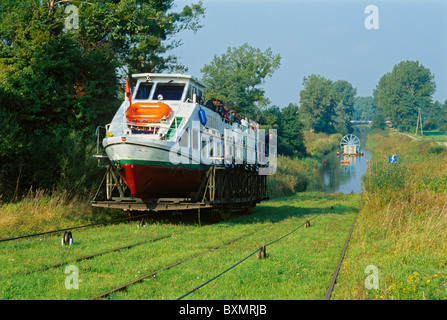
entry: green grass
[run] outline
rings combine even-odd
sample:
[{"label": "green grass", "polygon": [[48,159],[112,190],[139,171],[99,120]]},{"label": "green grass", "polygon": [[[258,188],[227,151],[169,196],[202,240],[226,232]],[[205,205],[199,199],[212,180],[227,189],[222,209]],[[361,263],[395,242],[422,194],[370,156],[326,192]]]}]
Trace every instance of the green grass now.
[{"label": "green grass", "polygon": [[[438,148],[437,143],[426,141],[416,141],[393,132],[371,134],[368,141],[373,154],[368,171],[364,177],[364,192],[362,196],[362,207],[332,298],[337,299],[386,299],[390,300],[405,299],[447,299],[447,263],[445,254],[447,250],[447,168],[447,150],[444,148],[438,152],[432,152]],[[365,270],[369,265],[376,266],[379,272],[379,289],[368,289],[365,285],[366,276]],[[388,164],[388,154],[398,154],[398,164]]]},{"label": "green grass", "polygon": [[329,153],[336,150],[339,146],[340,140],[343,136],[339,133],[333,134],[328,135],[323,133],[313,133],[305,131],[303,133],[307,152],[311,155],[316,158],[322,158]]},{"label": "green grass", "polygon": [[417,135],[413,132],[408,133],[413,137],[427,141],[443,142],[447,142],[447,132],[443,131],[433,130],[428,130],[423,132],[423,135],[421,135],[419,130],[418,135]]},{"label": "green grass", "polygon": [[321,162],[313,158],[294,159],[284,156],[278,155],[277,162],[278,160],[276,173],[268,176],[267,179],[268,193],[271,198],[275,198],[294,195],[293,194],[305,191],[310,183],[317,178],[318,169],[322,166]]},{"label": "green grass", "polygon": [[[145,228],[137,228],[136,223],[126,223],[86,229],[73,232],[74,246],[61,246],[60,237],[31,238],[17,241],[0,243],[0,299],[87,299],[118,286],[134,280],[168,265],[253,231],[257,232],[245,238],[191,260],[132,286],[126,290],[111,294],[107,299],[175,299],[236,263],[261,246],[284,235],[324,210],[326,213],[313,220],[310,228],[301,228],[289,236],[267,247],[268,258],[260,261],[253,256],[224,275],[187,297],[187,299],[323,299],[326,293],[347,235],[355,215],[359,208],[360,195],[332,195],[305,192],[291,197],[268,201],[258,205],[254,214],[238,217],[221,223],[198,226],[196,222],[185,224],[171,224],[163,222],[152,222]],[[71,264],[79,269],[79,289],[65,289],[66,276],[65,266],[25,275],[17,275],[26,271],[96,253],[168,234],[174,234],[169,238]]]}]

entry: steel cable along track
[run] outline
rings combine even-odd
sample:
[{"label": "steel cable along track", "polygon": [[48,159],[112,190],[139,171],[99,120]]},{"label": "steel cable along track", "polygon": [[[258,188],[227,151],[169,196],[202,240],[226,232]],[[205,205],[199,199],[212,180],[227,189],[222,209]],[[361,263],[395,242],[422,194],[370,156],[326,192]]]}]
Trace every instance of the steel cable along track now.
[{"label": "steel cable along track", "polygon": [[90,300],[94,300],[106,297],[112,293],[122,290],[134,284],[142,281],[147,278],[151,277],[161,272],[172,268],[178,265],[180,265],[190,260],[209,252],[219,249],[219,248],[230,244],[239,240],[255,233],[259,231],[259,230],[251,232],[229,241],[212,248],[202,251],[170,265],[144,276],[125,284],[115,288],[96,296],[89,299]]},{"label": "steel cable along track", "polygon": [[55,233],[60,233],[65,231],[72,230],[100,225],[106,225],[124,221],[129,220],[140,218],[150,215],[152,213],[146,213],[148,214],[144,214],[132,217],[117,219],[109,221],[94,223],[86,225],[79,226],[61,229],[55,230],[39,233],[21,236],[3,239],[0,239],[0,243],[10,241],[27,238],[43,235]]},{"label": "steel cable along track", "polygon": [[[170,234],[172,235],[167,235],[148,240],[134,244],[129,245],[109,250],[91,255],[75,259],[68,261],[62,262],[52,265],[33,270],[18,274],[14,274],[0,279],[0,281],[14,277],[25,275],[58,267],[65,265],[69,263],[77,262],[94,258],[95,257],[114,252],[132,248],[138,246],[172,237],[174,234]],[[174,235],[183,234],[182,233],[178,233]]]},{"label": "steel cable along track", "polygon": [[186,258],[182,260],[165,267],[133,281],[120,286],[115,288],[96,296],[89,299],[90,300],[94,300],[106,297],[112,293],[122,290],[134,284],[142,281],[147,278],[151,277],[161,272],[172,268],[178,265],[180,265],[187,261],[209,252],[216,250],[223,246],[228,245],[241,239],[258,232],[276,223],[276,221],[271,223],[271,225],[263,227],[255,231],[253,231],[244,235],[234,239],[212,248],[203,251]]},{"label": "steel cable along track", "polygon": [[[258,253],[259,249],[257,249],[230,267],[225,270],[214,277],[208,280],[197,287],[189,291],[183,295],[176,299],[176,300],[180,300],[211,282],[221,276],[246,260],[255,254]],[[286,237],[295,232],[302,227],[308,222],[313,220],[320,216],[323,213],[321,213],[308,220],[293,230],[283,236],[280,237],[276,239],[265,245],[263,246],[266,247],[279,241]]]},{"label": "steel cable along track", "polygon": [[[212,248],[203,251],[186,258],[182,260],[165,267],[125,284],[115,288],[96,296],[89,299],[90,300],[96,300],[107,296],[118,291],[123,290],[132,285],[142,281],[157,274],[161,272],[182,264],[190,260],[207,253],[218,249],[221,247],[228,245],[241,239],[258,232],[268,227],[267,226],[260,229],[256,230]],[[179,300],[190,294],[214,280],[243,262],[253,255],[260,251],[257,249],[241,260],[232,266],[211,279],[202,284],[194,289],[190,291],[175,300]],[[296,231],[305,225],[306,223],[315,219],[323,213],[323,212],[318,214],[314,217],[306,221],[302,224],[293,230],[286,234],[272,241],[264,246],[264,248],[288,236]],[[273,222],[270,226],[271,226],[277,222]]]},{"label": "steel cable along track", "polygon": [[[190,260],[207,253],[218,249],[221,247],[225,246],[244,238],[260,231],[275,224],[278,222],[273,222],[271,225],[263,227],[255,231],[246,234],[224,243],[212,248],[203,251],[186,258],[180,261],[174,263],[168,266],[162,268],[149,274],[130,282],[115,288],[96,296],[89,299],[90,300],[96,300],[107,296],[115,292],[126,289],[128,287],[136,283],[140,282],[161,272],[182,264]],[[280,238],[273,241],[266,245],[266,246],[278,241],[291,233],[295,231],[302,226],[302,225],[291,232]],[[314,219],[322,213],[320,213],[315,217],[307,221],[310,221]],[[257,249],[253,254],[257,252]],[[244,260],[248,258],[247,256]]]}]

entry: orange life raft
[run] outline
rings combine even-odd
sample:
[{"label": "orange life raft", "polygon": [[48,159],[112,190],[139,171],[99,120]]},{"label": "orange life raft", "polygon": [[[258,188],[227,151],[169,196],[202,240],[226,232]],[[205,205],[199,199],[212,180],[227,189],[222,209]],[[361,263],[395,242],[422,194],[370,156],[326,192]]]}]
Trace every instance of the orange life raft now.
[{"label": "orange life raft", "polygon": [[127,119],[132,122],[149,123],[159,123],[163,117],[169,118],[173,110],[165,103],[158,102],[156,103],[134,103],[127,109],[126,114]]}]

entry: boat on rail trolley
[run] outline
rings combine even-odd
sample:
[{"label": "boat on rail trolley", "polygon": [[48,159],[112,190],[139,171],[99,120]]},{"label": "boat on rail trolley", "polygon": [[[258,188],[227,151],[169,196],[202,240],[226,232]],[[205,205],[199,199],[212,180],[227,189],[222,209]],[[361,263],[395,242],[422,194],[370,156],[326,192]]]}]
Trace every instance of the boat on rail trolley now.
[{"label": "boat on rail trolley", "polygon": [[126,97],[110,123],[97,129],[97,152],[98,164],[107,168],[104,181],[106,186],[105,195],[101,198],[98,192],[92,202],[93,206],[118,208],[129,211],[138,210],[174,210],[204,208],[212,208],[222,213],[239,209],[249,209],[268,197],[267,193],[266,176],[276,171],[276,135],[269,139],[257,123],[246,118],[239,123],[229,121],[204,105],[203,100],[204,85],[197,79],[189,75],[178,74],[145,73],[132,75],[137,80],[134,93],[130,93],[129,84],[126,78]]}]

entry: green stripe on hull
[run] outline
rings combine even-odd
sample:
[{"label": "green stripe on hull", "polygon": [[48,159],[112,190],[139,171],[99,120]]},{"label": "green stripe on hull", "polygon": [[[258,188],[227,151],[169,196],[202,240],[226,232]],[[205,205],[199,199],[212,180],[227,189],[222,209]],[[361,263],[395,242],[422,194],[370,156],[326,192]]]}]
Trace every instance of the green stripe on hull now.
[{"label": "green stripe on hull", "polygon": [[175,164],[170,162],[158,161],[136,160],[119,160],[117,161],[112,161],[112,165],[116,165],[117,164],[122,165],[126,164],[133,165],[140,165],[151,166],[166,167],[179,168],[193,170],[208,170],[209,166],[205,165],[197,164],[187,164],[181,163]]}]

